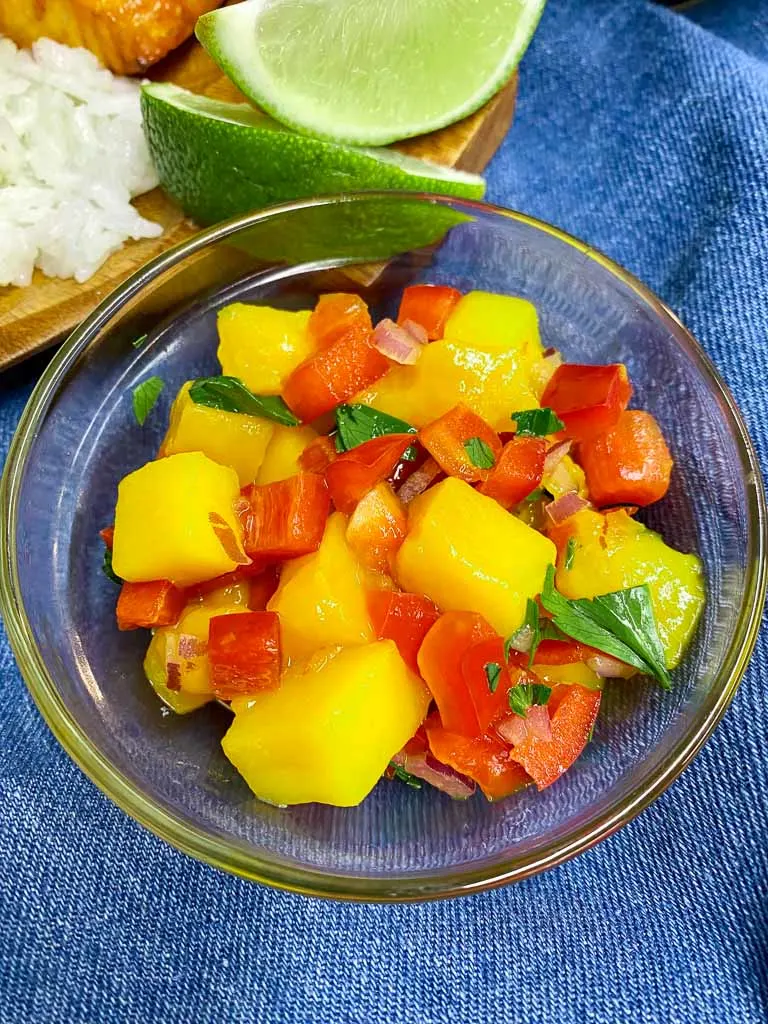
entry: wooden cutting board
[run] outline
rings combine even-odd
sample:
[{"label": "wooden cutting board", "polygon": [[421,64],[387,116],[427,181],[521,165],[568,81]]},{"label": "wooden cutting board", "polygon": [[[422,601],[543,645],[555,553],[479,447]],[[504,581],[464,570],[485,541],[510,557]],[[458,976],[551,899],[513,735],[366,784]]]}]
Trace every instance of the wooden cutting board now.
[{"label": "wooden cutting board", "polygon": [[[85,283],[49,278],[36,271],[31,285],[26,288],[0,288],[0,370],[52,344],[67,334],[113,289],[142,264],[199,230],[159,188],[137,199],[134,203],[145,217],[163,224],[164,232],[159,238],[129,243],[108,259],[98,272]],[[395,145],[403,152],[468,171],[482,172],[512,124],[518,80],[516,74],[508,85],[479,111],[453,126]],[[196,42],[190,41],[151,70],[150,78],[174,82],[192,91],[227,101],[241,101],[245,99]]]}]

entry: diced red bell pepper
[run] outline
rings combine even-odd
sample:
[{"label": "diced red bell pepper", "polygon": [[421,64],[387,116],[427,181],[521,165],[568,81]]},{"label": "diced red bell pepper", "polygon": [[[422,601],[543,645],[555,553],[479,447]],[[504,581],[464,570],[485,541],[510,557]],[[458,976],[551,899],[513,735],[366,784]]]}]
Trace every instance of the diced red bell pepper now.
[{"label": "diced red bell pepper", "polygon": [[[448,731],[474,737],[483,731],[480,726],[474,700],[462,667],[462,660],[468,650],[483,641],[496,639],[498,635],[484,618],[476,613],[460,611],[449,611],[442,615],[425,636],[418,653],[419,670],[435,700],[444,726]],[[487,683],[483,677],[482,683],[487,689]]]},{"label": "diced red bell pepper", "polygon": [[603,435],[584,442],[579,446],[579,460],[585,472],[590,496],[593,502],[599,506],[622,504],[645,506],[658,500],[666,494],[669,487],[673,461],[659,425],[650,413],[639,410],[627,410],[622,413],[617,423]]},{"label": "diced red bell pepper", "polygon": [[404,508],[388,483],[380,482],[359,500],[350,518],[346,530],[346,539],[362,564],[374,572],[391,573],[394,557],[405,537],[407,529],[407,519]]},{"label": "diced red bell pepper", "polygon": [[277,613],[265,611],[253,611],[248,613],[228,614],[211,617],[209,624],[208,651],[211,687],[217,698],[224,700],[264,690],[276,689],[280,683],[281,659],[279,621]]},{"label": "diced red bell pepper", "polygon": [[114,538],[114,526],[110,526],[103,529],[98,533],[108,551],[112,551]]},{"label": "diced red bell pepper", "polygon": [[299,465],[304,472],[314,473],[324,476],[326,470],[338,455],[334,442],[326,435],[321,435],[312,441],[302,452],[298,460]]},{"label": "diced red bell pepper", "polygon": [[388,434],[374,438],[339,455],[326,470],[325,478],[333,503],[338,510],[348,515],[353,512],[358,501],[377,484],[388,477],[413,440],[413,434]]},{"label": "diced red bell pepper", "polygon": [[262,611],[266,610],[268,603],[276,591],[279,583],[279,576],[276,566],[272,565],[250,579],[249,584],[249,590],[248,607],[253,611]]},{"label": "diced red bell pepper", "polygon": [[563,422],[565,426],[562,436],[581,441],[595,437],[614,427],[628,403],[633,391],[624,364],[596,365],[562,364],[555,370],[546,387],[541,399],[541,406],[551,408]]},{"label": "diced red bell pepper", "polygon": [[283,398],[295,415],[304,422],[309,422],[331,410],[340,403],[352,398],[356,393],[382,377],[390,367],[390,362],[371,345],[371,331],[353,327],[303,362],[291,373],[283,388]]},{"label": "diced red bell pepper", "polygon": [[323,477],[309,473],[301,473],[287,479],[264,485],[250,485],[241,492],[250,504],[244,518],[245,550],[250,557],[264,563],[299,557],[317,550],[321,542],[330,509],[330,497]]},{"label": "diced red bell pepper", "polygon": [[[506,661],[503,640],[498,634],[471,645],[461,657],[461,671],[465,685],[470,694],[477,719],[479,733],[485,733],[493,722],[508,709],[508,690],[519,682],[520,670],[514,666],[510,671]],[[494,682],[489,682],[489,672],[494,675],[494,670],[489,666],[498,666],[500,670]]]},{"label": "diced red bell pepper", "polygon": [[409,320],[421,325],[425,330],[430,341],[442,338],[446,322],[461,297],[461,292],[448,286],[430,285],[415,285],[406,288],[403,293],[398,314],[398,323],[402,325]]},{"label": "diced red bell pepper", "polygon": [[501,505],[508,509],[522,501],[541,484],[548,443],[544,438],[521,436],[515,437],[504,445],[495,465],[486,479],[479,485],[478,490],[482,493],[497,500]]},{"label": "diced red bell pepper", "polygon": [[601,691],[588,689],[576,684],[561,688],[564,692],[551,716],[551,739],[546,740],[530,735],[512,749],[511,757],[531,776],[540,791],[555,782],[578,758],[586,745],[599,711]]},{"label": "diced red bell pepper", "polygon": [[571,640],[564,640],[544,639],[539,644],[534,656],[533,664],[554,666],[582,662],[600,653],[588,645]]},{"label": "diced red bell pepper", "polygon": [[424,596],[410,593],[400,593],[387,590],[370,590],[367,595],[367,603],[372,625],[377,638],[394,640],[403,659],[415,673],[420,673],[417,657],[424,638],[440,616],[440,611],[434,603]]},{"label": "diced red bell pepper", "polygon": [[531,781],[524,769],[510,758],[510,748],[498,738],[489,734],[471,737],[452,732],[444,728],[433,715],[426,721],[426,731],[431,751],[434,757],[475,781],[489,800],[497,800],[508,796],[526,786]]},{"label": "diced red bell pepper", "polygon": [[367,304],[360,296],[349,293],[329,293],[320,296],[308,322],[308,333],[321,349],[329,345],[351,331],[372,332],[372,322]]},{"label": "diced red bell pepper", "polygon": [[435,460],[430,456],[413,472],[409,474],[397,490],[397,494],[403,505],[407,505],[431,486],[444,478],[445,474]]},{"label": "diced red bell pepper", "polygon": [[123,631],[140,628],[151,629],[176,624],[186,603],[186,593],[168,580],[123,583],[118,599],[116,612],[118,628]]},{"label": "diced red bell pepper", "polygon": [[497,433],[478,415],[461,402],[442,416],[419,431],[419,440],[446,473],[471,483],[488,479],[489,469],[478,466],[473,462],[465,444],[476,437],[488,447],[495,462],[503,449]]}]

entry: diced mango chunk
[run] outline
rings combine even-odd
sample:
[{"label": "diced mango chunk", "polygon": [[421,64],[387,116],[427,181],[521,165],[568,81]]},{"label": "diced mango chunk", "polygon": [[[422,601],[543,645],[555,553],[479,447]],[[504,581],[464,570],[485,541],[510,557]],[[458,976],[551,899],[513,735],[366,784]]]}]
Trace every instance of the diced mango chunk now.
[{"label": "diced mango chunk", "polygon": [[541,592],[547,566],[555,561],[556,549],[551,541],[506,511],[493,499],[480,494],[468,484],[455,478],[447,478],[413,501],[409,507],[408,533],[396,557],[396,576],[403,590],[427,595],[443,610],[462,610],[478,612],[500,633],[506,636],[521,626],[528,600]]},{"label": "diced mango chunk", "polygon": [[165,579],[183,587],[214,578],[248,562],[242,546],[242,528],[233,506],[239,495],[239,478],[233,469],[220,465],[200,452],[174,455],[150,462],[124,478],[119,485],[114,527],[113,570],[128,582]]},{"label": "diced mango chunk", "polygon": [[[587,598],[647,583],[649,587],[659,635],[665,652],[666,665],[670,670],[678,664],[694,631],[705,601],[705,582],[700,558],[693,554],[684,554],[668,546],[659,534],[649,529],[622,510],[605,514],[585,509],[570,518],[557,530],[557,544],[561,554],[556,580],[557,587],[564,596],[574,599]],[[570,569],[565,568],[563,552],[570,536],[573,540]]]},{"label": "diced mango chunk", "polygon": [[357,806],[375,786],[393,755],[411,738],[426,715],[430,697],[424,683],[405,665],[393,641],[377,641],[365,646],[320,652],[305,665],[292,667],[284,674],[280,688],[233,701],[236,718],[221,743],[225,753],[259,799],[278,805],[317,802],[339,806]]},{"label": "diced mango chunk", "polygon": [[165,456],[186,452],[202,452],[215,462],[232,468],[237,472],[240,484],[244,486],[255,480],[275,429],[275,424],[265,418],[216,409],[193,402],[189,395],[191,380],[182,386],[171,410],[169,428],[161,447],[161,453]]},{"label": "diced mango chunk", "polygon": [[259,486],[284,480],[302,471],[297,460],[307,446],[319,435],[309,427],[288,427],[276,425],[255,481]]},{"label": "diced mango chunk", "polygon": [[471,291],[463,296],[457,304],[448,319],[444,331],[444,338],[473,346],[479,343],[484,348],[502,351],[512,350],[533,360],[537,360],[542,354],[537,311],[532,303],[522,298],[479,291]]},{"label": "diced mango chunk", "polygon": [[283,657],[293,660],[306,658],[321,648],[335,645],[348,646],[366,643],[374,638],[365,598],[365,574],[346,541],[346,518],[340,513],[335,513],[329,519],[318,551],[288,563],[283,567],[278,588],[268,605],[268,610],[277,612],[280,617]]},{"label": "diced mango chunk", "polygon": [[307,327],[311,313],[307,311],[296,312],[236,302],[219,310],[217,321],[219,340],[218,357],[225,375],[239,377],[254,394],[276,395],[281,393],[286,380],[293,370],[316,350],[316,345],[308,333]]}]

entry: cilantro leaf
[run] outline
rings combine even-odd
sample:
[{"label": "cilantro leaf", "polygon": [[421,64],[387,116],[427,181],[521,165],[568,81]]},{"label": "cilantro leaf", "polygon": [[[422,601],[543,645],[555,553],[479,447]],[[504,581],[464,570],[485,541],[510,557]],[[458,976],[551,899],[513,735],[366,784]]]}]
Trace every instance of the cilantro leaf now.
[{"label": "cilantro leaf", "polygon": [[[389,434],[406,433],[417,433],[416,428],[404,421],[363,404],[341,404],[335,410],[337,429],[335,436],[336,449],[341,452],[347,451],[375,438]],[[413,461],[417,454],[415,447],[411,445],[403,455],[403,459]]]},{"label": "cilantro leaf", "polygon": [[496,662],[490,662],[485,664],[484,669],[489,689],[491,693],[495,693],[497,688],[502,669],[500,664]]},{"label": "cilantro leaf", "polygon": [[216,376],[196,379],[190,387],[189,394],[192,401],[197,404],[225,411],[267,418],[286,426],[297,426],[299,422],[280,396],[265,396],[257,395],[250,391],[240,379],[232,376]]},{"label": "cilantro leaf", "polygon": [[530,494],[526,496],[523,500],[526,503],[532,503],[538,501],[543,498],[545,493],[542,488],[538,487],[533,490]]},{"label": "cilantro leaf", "polygon": [[543,437],[563,430],[565,425],[550,407],[520,411],[511,413],[511,419],[515,421],[516,427],[516,433],[520,436],[528,436]]},{"label": "cilantro leaf", "polygon": [[105,547],[102,566],[102,570],[105,576],[114,583],[120,585],[124,582],[114,571],[112,564],[112,551],[107,547]]},{"label": "cilantro leaf", "polygon": [[394,764],[390,761],[390,765],[393,770],[393,777],[396,778],[412,788],[418,789],[422,788],[422,783],[417,777],[406,771],[403,767]]},{"label": "cilantro leaf", "polygon": [[564,568],[569,571],[572,568],[576,547],[577,546],[575,537],[569,537],[566,547],[564,561]]},{"label": "cilantro leaf", "polygon": [[483,469],[489,469],[493,467],[495,463],[495,457],[492,450],[488,444],[479,437],[473,437],[464,442],[464,447],[471,462],[477,467]]},{"label": "cilantro leaf", "polygon": [[164,381],[159,376],[152,376],[143,381],[134,388],[132,395],[133,409],[135,417],[139,425],[143,425],[165,387]]},{"label": "cilantro leaf", "polygon": [[511,687],[508,693],[508,701],[511,711],[520,717],[525,718],[528,710],[532,705],[546,705],[551,695],[551,688],[543,684],[524,683]]},{"label": "cilantro leaf", "polygon": [[138,336],[132,340],[131,344],[133,348],[138,349],[144,345],[148,338],[148,333],[146,332],[143,334]]},{"label": "cilantro leaf", "polygon": [[664,654],[655,621],[649,587],[645,584],[589,599],[568,600],[554,589],[554,567],[549,565],[541,598],[543,606],[552,614],[555,625],[570,637],[604,652],[635,667],[645,674],[653,676],[666,690],[672,685],[665,663]]}]

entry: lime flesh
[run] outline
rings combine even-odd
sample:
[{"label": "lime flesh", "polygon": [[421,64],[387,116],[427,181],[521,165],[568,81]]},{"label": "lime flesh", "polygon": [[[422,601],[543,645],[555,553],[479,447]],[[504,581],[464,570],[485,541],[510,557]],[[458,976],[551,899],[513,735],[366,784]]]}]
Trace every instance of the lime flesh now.
[{"label": "lime flesh", "polygon": [[249,0],[205,14],[197,22],[196,35],[210,55],[247,96],[278,120],[310,135],[361,145],[379,145],[431,131],[462,118],[480,107],[512,74],[526,48],[541,15],[545,0]]}]

